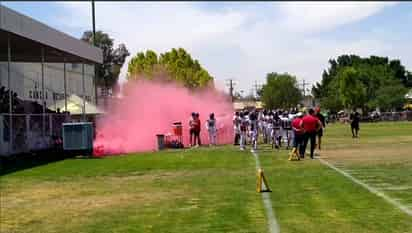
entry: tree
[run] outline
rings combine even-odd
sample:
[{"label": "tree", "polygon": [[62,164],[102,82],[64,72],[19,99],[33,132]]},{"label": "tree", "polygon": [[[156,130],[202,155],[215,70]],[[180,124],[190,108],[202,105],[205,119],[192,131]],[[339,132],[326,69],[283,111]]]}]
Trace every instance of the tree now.
[{"label": "tree", "polygon": [[158,56],[154,51],[148,49],[145,53],[141,52],[137,53],[135,57],[133,57],[129,63],[128,72],[128,79],[131,80],[141,77],[149,79],[155,78],[170,81],[172,80],[182,84],[189,88],[195,88],[213,85],[213,77],[203,68],[197,60],[193,60],[191,56],[182,48],[177,49],[173,48],[172,50]]},{"label": "tree", "polygon": [[[323,99],[320,99],[321,105],[322,103],[323,108],[331,110],[332,112],[336,112],[344,108],[339,92],[335,91],[330,91],[330,94],[327,96],[321,98]],[[330,89],[333,90],[338,90],[339,88],[339,84],[337,80],[333,80],[329,86]]]},{"label": "tree", "polygon": [[[99,65],[96,65],[97,76],[98,78],[96,81],[97,86],[108,88],[112,88],[116,84],[118,80],[121,68],[125,61],[126,57],[131,55],[124,44],[118,44],[117,48],[113,48],[113,40],[108,34],[101,31],[96,31],[96,46],[102,49],[103,57],[103,64]],[[93,44],[93,33],[90,31],[85,31],[80,39],[90,44]]]},{"label": "tree", "polygon": [[373,106],[375,107],[379,107],[381,110],[386,111],[401,109],[406,101],[405,96],[408,91],[408,89],[404,87],[400,81],[398,80],[389,80],[377,90],[377,96],[372,102]]},{"label": "tree", "polygon": [[[341,89],[342,91],[339,75],[343,75],[343,71],[347,68],[353,68],[353,70],[348,73],[355,72],[351,75],[356,75],[357,84],[364,88],[365,94],[362,108],[366,111],[379,106],[377,101],[374,101],[379,95],[381,88],[388,83],[395,82],[404,86],[405,87],[412,86],[412,76],[410,72],[406,70],[399,60],[391,60],[386,57],[371,56],[367,58],[363,58],[356,55],[342,55],[335,59],[329,59],[329,68],[323,71],[321,82],[316,83],[312,88],[312,93],[315,98],[319,99],[322,105],[333,111],[341,110],[343,106],[343,101],[341,98]],[[384,103],[381,100],[379,103]]]},{"label": "tree", "polygon": [[359,79],[359,73],[355,69],[350,67],[343,68],[338,74],[340,99],[341,99],[344,106],[348,108],[352,108],[363,107],[366,100],[366,89]]},{"label": "tree", "polygon": [[323,97],[328,96],[328,86],[331,82],[336,76],[340,69],[347,67],[351,67],[358,68],[362,66],[367,66],[369,70],[373,70],[377,67],[382,67],[393,72],[393,77],[401,81],[404,86],[408,87],[412,87],[412,76],[410,72],[406,70],[399,60],[390,60],[386,57],[371,56],[368,58],[363,58],[356,55],[342,55],[335,59],[329,59],[329,68],[323,71],[322,76],[321,82],[314,85],[312,92],[316,98],[320,99]]},{"label": "tree", "polygon": [[266,79],[267,79],[266,83],[262,88],[262,100],[265,106],[270,109],[281,108],[290,108],[296,106],[302,98],[302,95],[298,87],[297,81],[296,77],[286,73],[282,74],[274,73],[268,73]]}]

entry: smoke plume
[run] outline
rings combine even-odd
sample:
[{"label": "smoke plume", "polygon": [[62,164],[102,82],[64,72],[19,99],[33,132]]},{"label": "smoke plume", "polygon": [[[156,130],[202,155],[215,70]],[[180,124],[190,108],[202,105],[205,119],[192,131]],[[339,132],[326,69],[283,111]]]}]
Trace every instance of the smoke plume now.
[{"label": "smoke plume", "polygon": [[182,122],[183,128],[183,142],[186,148],[189,143],[189,122],[192,112],[197,112],[200,114],[201,126],[201,138],[202,144],[209,144],[208,135],[205,125],[210,113],[214,113],[216,119],[218,131],[217,144],[224,144],[231,143],[233,139],[233,133],[232,118],[234,109],[229,97],[224,93],[213,88],[209,88],[192,91],[188,89],[169,82],[168,83],[156,81],[139,80],[141,81],[127,83],[124,92],[123,99],[110,103],[108,110],[105,116],[97,121],[97,133],[94,145],[95,148],[94,153],[96,156],[111,155],[135,152],[152,151],[157,149],[156,134],[173,134],[172,124],[175,122]]}]

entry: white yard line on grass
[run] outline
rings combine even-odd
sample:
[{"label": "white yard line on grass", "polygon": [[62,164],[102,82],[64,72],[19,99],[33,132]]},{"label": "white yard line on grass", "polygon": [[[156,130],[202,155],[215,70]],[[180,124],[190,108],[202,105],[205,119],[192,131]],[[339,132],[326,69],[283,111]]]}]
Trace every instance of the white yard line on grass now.
[{"label": "white yard line on grass", "polygon": [[330,163],[320,158],[319,157],[319,161],[323,164],[336,171],[349,179],[355,183],[363,187],[372,193],[382,198],[389,203],[395,206],[401,210],[408,215],[412,217],[412,209],[408,208],[407,206],[403,205],[395,199],[391,198],[383,193],[363,182],[357,179],[348,173],[336,167]]},{"label": "white yard line on grass", "polygon": [[[271,233],[280,233],[280,228],[275,216],[273,209],[272,204],[269,193],[265,192],[262,193],[262,197],[263,203],[265,208],[268,221],[268,225],[269,231]],[[255,151],[252,151],[253,156],[254,154],[256,165],[256,170],[261,169],[260,163],[258,155]]]}]

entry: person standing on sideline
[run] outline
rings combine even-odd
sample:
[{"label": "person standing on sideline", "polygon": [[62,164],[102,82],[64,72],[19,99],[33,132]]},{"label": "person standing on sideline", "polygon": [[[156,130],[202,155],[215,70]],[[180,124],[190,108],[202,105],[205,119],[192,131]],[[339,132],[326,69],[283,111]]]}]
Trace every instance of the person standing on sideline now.
[{"label": "person standing on sideline", "polygon": [[297,113],[295,118],[293,119],[292,124],[292,128],[294,136],[293,139],[293,150],[294,150],[298,151],[300,158],[304,158],[303,142],[304,142],[304,130],[302,126],[302,123],[303,113],[299,112],[300,113]]},{"label": "person standing on sideline", "polygon": [[253,123],[251,120],[250,127],[250,131],[251,143],[252,149],[251,147],[251,152],[253,152],[257,150],[258,131],[257,123]]},{"label": "person standing on sideline", "polygon": [[315,115],[321,123],[321,126],[318,132],[317,131],[318,143],[317,141],[318,150],[321,150],[321,137],[322,139],[324,129],[326,125],[325,121],[325,117],[320,113],[320,109],[318,106],[315,110]]},{"label": "person standing on sideline", "polygon": [[276,149],[280,149],[281,145],[281,141],[282,137],[281,132],[281,119],[279,115],[278,111],[274,113],[273,122],[273,142],[272,147],[273,149],[273,144]]},{"label": "person standing on sideline", "polygon": [[292,129],[291,124],[291,120],[289,117],[289,113],[286,111],[282,113],[281,120],[281,136],[283,137],[286,144],[286,148],[288,151],[291,143],[291,140],[293,136],[291,134]]},{"label": "person standing on sideline", "polygon": [[360,128],[359,129],[360,118],[360,114],[355,110],[350,116],[351,124],[351,129],[353,139],[358,137],[358,133]]},{"label": "person standing on sideline", "polygon": [[266,132],[267,142],[268,144],[272,144],[273,136],[273,113],[274,112],[270,111],[269,112],[266,116]]},{"label": "person standing on sideline", "polygon": [[214,114],[215,113],[211,113],[208,120],[207,119],[206,126],[208,131],[209,137],[209,146],[216,145],[216,135],[217,131],[216,126],[216,120]]},{"label": "person standing on sideline", "polygon": [[197,143],[196,147],[202,146],[201,145],[200,134],[201,128],[201,124],[200,120],[199,113],[195,113],[194,124],[194,143]]},{"label": "person standing on sideline", "polygon": [[192,111],[191,118],[189,121],[189,128],[190,140],[190,144],[189,146],[191,147],[195,145],[195,119],[196,115],[194,111],[193,113]]},{"label": "person standing on sideline", "polygon": [[244,114],[242,111],[240,114],[240,150],[245,150],[245,148],[247,137],[248,121],[244,115]]},{"label": "person standing on sideline", "polygon": [[321,126],[321,122],[316,118],[315,113],[313,109],[309,109],[309,115],[304,116],[302,119],[302,126],[304,130],[304,140],[302,152],[305,153],[308,142],[310,140],[311,145],[310,150],[310,156],[312,160],[314,158],[314,154],[316,139],[317,132],[320,128]]},{"label": "person standing on sideline", "polygon": [[241,131],[240,130],[240,125],[241,121],[239,112],[235,112],[235,116],[233,118],[234,131],[235,135],[234,140],[234,145],[238,145],[241,143],[239,143]]}]

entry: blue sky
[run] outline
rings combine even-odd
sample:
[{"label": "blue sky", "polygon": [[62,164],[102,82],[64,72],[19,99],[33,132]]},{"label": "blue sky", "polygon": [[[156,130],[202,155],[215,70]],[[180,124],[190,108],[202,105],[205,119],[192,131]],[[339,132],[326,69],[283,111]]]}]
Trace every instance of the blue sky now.
[{"label": "blue sky", "polygon": [[[412,2],[395,3],[391,2],[181,2],[175,3],[157,2],[96,2],[96,29],[106,31],[115,39],[115,43],[125,43],[132,54],[151,48],[159,53],[174,47],[184,47],[221,83],[230,78],[236,79],[236,88],[244,90],[247,94],[255,80],[259,83],[264,83],[266,72],[288,72],[297,76],[299,80],[304,79],[312,83],[320,80],[323,69],[327,68],[328,60],[344,53],[351,53],[363,56],[377,55],[400,59],[408,69],[412,71],[412,31],[408,29],[412,22]],[[83,31],[91,28],[90,2],[6,2],[2,4],[76,37],[80,37]],[[125,74],[126,65],[122,73],[122,80]]]}]

